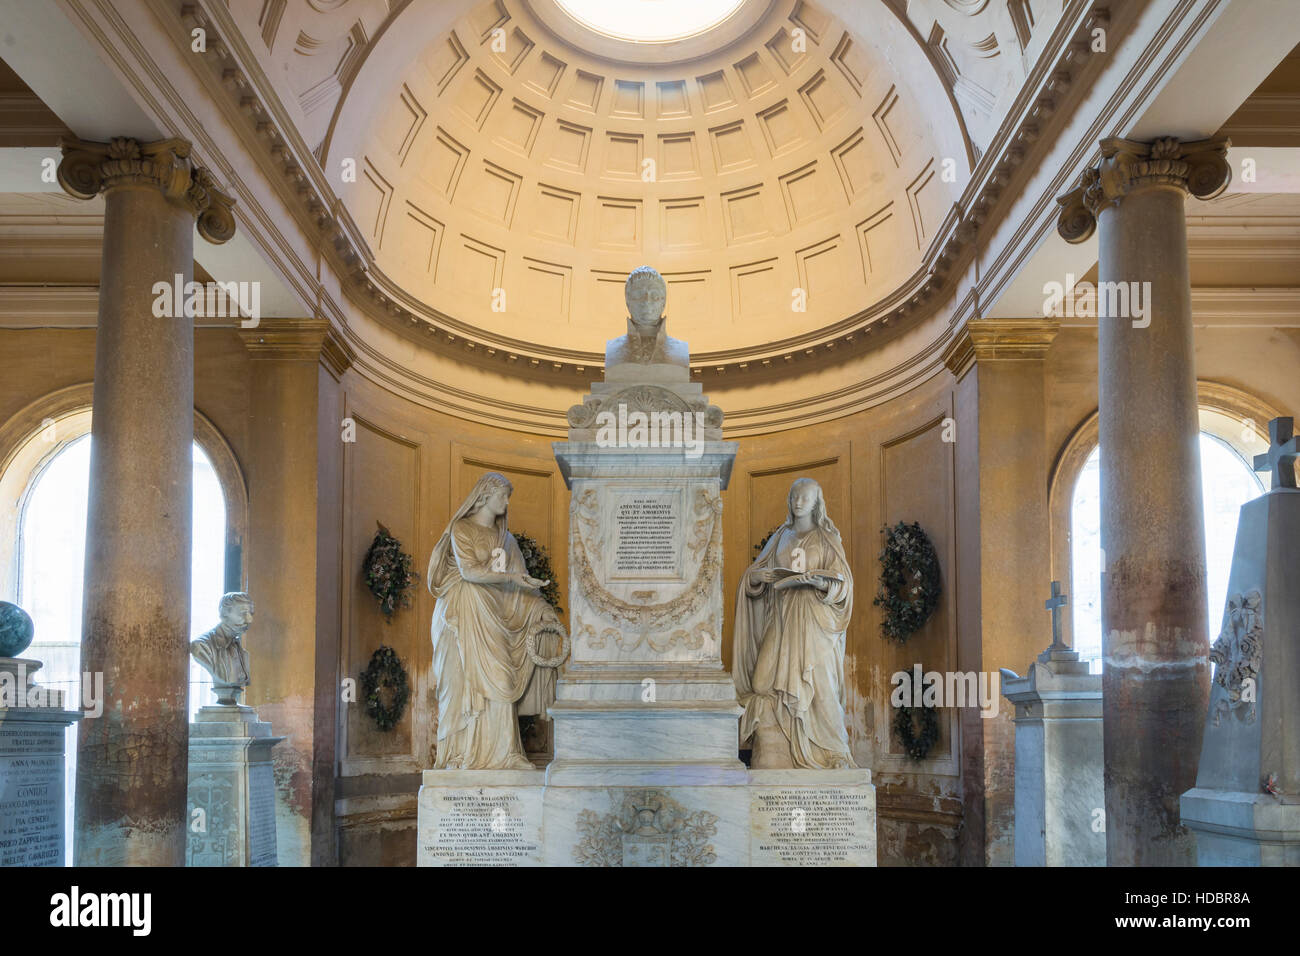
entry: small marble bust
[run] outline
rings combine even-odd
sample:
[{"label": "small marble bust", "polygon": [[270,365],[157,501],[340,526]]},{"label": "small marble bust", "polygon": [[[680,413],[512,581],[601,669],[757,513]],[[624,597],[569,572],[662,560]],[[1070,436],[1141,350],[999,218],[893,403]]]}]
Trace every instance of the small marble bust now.
[{"label": "small marble bust", "polygon": [[219,705],[237,705],[244,687],[249,683],[249,656],[240,639],[253,623],[254,603],[246,592],[232,592],[224,595],[219,604],[220,623],[189,644],[191,654],[211,676]]},{"label": "small marble bust", "polygon": [[627,334],[607,342],[605,361],[605,381],[645,381],[647,372],[666,381],[689,381],[689,348],[686,342],[666,335],[663,312],[666,302],[666,285],[661,275],[650,266],[641,266],[630,273],[625,285],[625,301],[629,312]]}]

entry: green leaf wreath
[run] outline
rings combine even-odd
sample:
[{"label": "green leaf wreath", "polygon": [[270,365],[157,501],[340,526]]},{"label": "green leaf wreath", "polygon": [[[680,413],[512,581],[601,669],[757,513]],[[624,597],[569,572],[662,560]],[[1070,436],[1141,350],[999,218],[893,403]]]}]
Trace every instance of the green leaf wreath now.
[{"label": "green leaf wreath", "polygon": [[881,570],[879,591],[872,604],[885,608],[882,630],[884,636],[902,643],[923,626],[937,607],[941,593],[940,567],[937,554],[928,537],[918,524],[899,522],[895,527],[882,529],[886,535],[885,547],[880,556]]},{"label": "green leaf wreath", "polygon": [[[898,707],[893,720],[893,729],[905,751],[911,759],[919,761],[925,758],[940,736],[937,708],[922,705],[917,707]],[[914,728],[915,714],[920,711],[920,732],[918,737]]]},{"label": "green leaf wreath", "polygon": [[391,730],[400,721],[409,698],[409,687],[406,673],[396,652],[385,644],[376,650],[367,667],[360,673],[360,682],[367,715],[373,719],[381,731]]},{"label": "green leaf wreath", "polygon": [[408,608],[412,606],[410,591],[415,581],[412,557],[403,551],[401,544],[382,523],[377,522],[378,530],[366,554],[363,564],[367,586],[379,602],[381,611],[390,622],[398,607]]},{"label": "green leaf wreath", "polygon": [[545,546],[541,545],[530,536],[521,532],[512,532],[523,556],[526,572],[529,576],[548,581],[547,585],[540,589],[541,596],[560,616],[563,612],[560,602],[560,589],[550,562],[549,552]]}]

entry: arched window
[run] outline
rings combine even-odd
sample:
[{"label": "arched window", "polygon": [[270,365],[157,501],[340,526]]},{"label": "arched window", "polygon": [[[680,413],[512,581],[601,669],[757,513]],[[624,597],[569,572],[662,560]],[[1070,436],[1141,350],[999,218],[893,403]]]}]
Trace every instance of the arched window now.
[{"label": "arched window", "polygon": [[[1253,430],[1244,428],[1219,413],[1202,409],[1202,430],[1199,441],[1207,567],[1207,611],[1211,640],[1216,633],[1222,615],[1233,553],[1240,507],[1267,490],[1233,442],[1222,436],[1236,428],[1241,445],[1263,451]],[[1093,447],[1074,484],[1070,513],[1073,648],[1092,663],[1092,673],[1100,673],[1102,650],[1100,506],[1100,447]]]},{"label": "arched window", "polygon": [[[85,544],[91,443],[89,408],[45,419],[46,426],[17,445],[0,478],[0,491],[15,507],[1,524],[14,536],[0,548],[12,561],[13,575],[1,583],[6,597],[22,606],[35,620],[35,639],[26,656],[44,662],[37,679],[40,684],[65,691],[65,707],[80,708],[83,698],[80,663]],[[210,424],[196,417],[196,429],[220,455],[214,460],[197,440],[193,446],[193,512],[191,616],[190,640],[216,624],[219,599],[226,590],[238,589],[243,500],[233,458]],[[68,729],[65,788],[66,833],[72,835],[77,731],[75,724]],[[191,659],[189,705],[191,717],[205,704],[214,703],[208,676]],[[225,488],[231,487],[232,477],[237,484],[234,516],[229,508]],[[68,839],[68,860],[70,864],[72,840]]]}]

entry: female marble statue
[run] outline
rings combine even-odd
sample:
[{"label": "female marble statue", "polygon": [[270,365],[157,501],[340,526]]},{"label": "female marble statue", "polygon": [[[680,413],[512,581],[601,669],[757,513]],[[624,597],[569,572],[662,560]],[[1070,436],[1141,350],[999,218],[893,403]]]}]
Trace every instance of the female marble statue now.
[{"label": "female marble statue", "polygon": [[846,633],[852,611],[853,581],[839,533],[826,513],[822,490],[814,480],[802,477],[792,484],[788,497],[788,518],[773,534],[741,580],[736,608],[733,674],[743,712],[740,730],[741,743],[753,736],[752,767],[762,769],[794,768],[823,769],[853,768],[844,720],[845,688],[843,663]]},{"label": "female marble statue", "polygon": [[507,527],[506,514],[512,485],[502,474],[484,473],[451,520],[433,551],[428,570],[428,589],[437,599],[432,622],[433,664],[438,706],[436,769],[534,769],[523,753],[516,713],[545,713],[545,686],[553,687],[554,670],[538,667],[526,647],[528,635],[562,635],[562,624],[537,589],[548,583],[527,575],[522,553]]}]

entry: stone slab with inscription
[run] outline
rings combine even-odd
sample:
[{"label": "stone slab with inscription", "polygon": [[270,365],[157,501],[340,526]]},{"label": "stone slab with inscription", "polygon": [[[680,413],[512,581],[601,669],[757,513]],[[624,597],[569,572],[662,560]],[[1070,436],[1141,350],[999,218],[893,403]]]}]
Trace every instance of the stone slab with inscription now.
[{"label": "stone slab with inscription", "polygon": [[65,769],[66,727],[83,716],[78,712],[63,710],[63,692],[38,686],[33,679],[42,662],[26,659],[0,658],[0,866],[64,866],[66,850],[65,813]]},{"label": "stone slab with inscription", "polygon": [[875,791],[869,769],[843,770],[754,770],[750,772],[750,866],[874,866],[876,862],[876,830]]},{"label": "stone slab with inscription", "polygon": [[271,735],[271,724],[258,720],[254,709],[240,705],[203,706],[190,726],[188,802],[187,866],[277,866],[276,799],[271,751],[284,737]]},{"label": "stone slab with inscription", "polygon": [[541,866],[544,771],[493,770],[426,770],[418,799],[418,837],[417,862],[419,866],[445,867],[481,866],[488,867]]},{"label": "stone slab with inscription", "polygon": [[583,866],[587,867],[676,866],[874,866],[876,862],[875,793],[869,770],[808,771],[804,770],[731,771],[665,766],[650,770],[644,766],[619,770],[587,768],[588,779],[575,786],[575,773],[558,774],[565,783],[548,785],[548,771],[426,771],[418,800],[418,866]]}]

